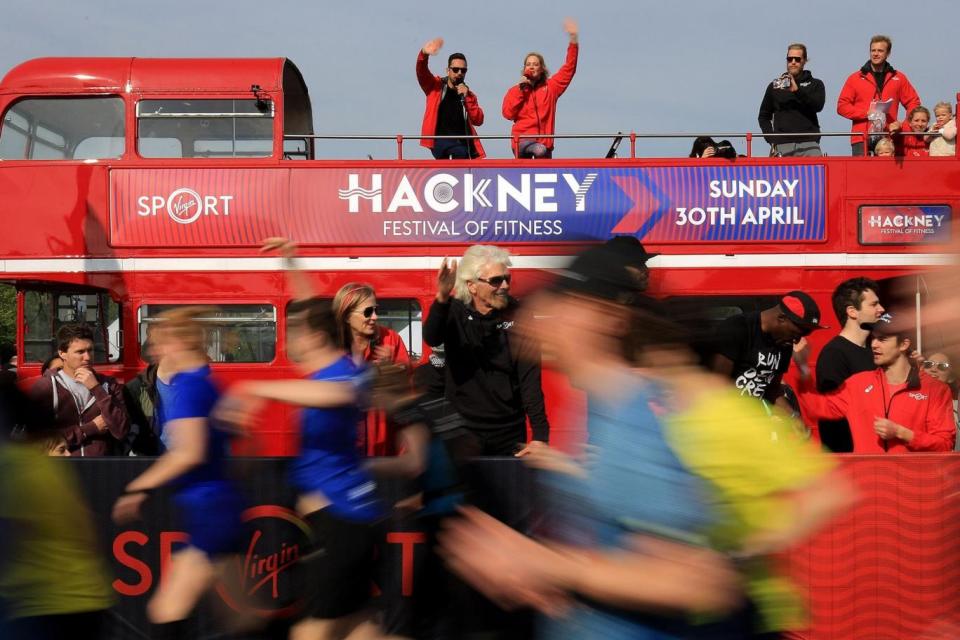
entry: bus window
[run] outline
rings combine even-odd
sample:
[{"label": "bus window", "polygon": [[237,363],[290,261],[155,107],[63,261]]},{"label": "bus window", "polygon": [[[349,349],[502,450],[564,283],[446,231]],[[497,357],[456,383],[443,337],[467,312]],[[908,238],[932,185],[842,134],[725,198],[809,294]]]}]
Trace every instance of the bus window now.
[{"label": "bus window", "polygon": [[240,157],[269,157],[273,152],[274,102],[252,99],[191,99],[187,100],[141,100],[137,106],[138,132],[138,152],[142,157],[157,158],[184,157],[221,158]]},{"label": "bus window", "polygon": [[42,290],[26,290],[24,296],[24,361],[34,363],[42,362],[57,353],[56,334],[61,325],[75,323],[86,323],[94,332],[94,363],[98,364],[119,362],[121,356],[120,305],[104,292],[95,293]]},{"label": "bus window", "polygon": [[[208,358],[214,363],[268,363],[274,360],[276,349],[276,309],[270,304],[204,304],[200,303],[206,310],[199,319],[206,327],[205,332]],[[145,354],[145,347],[150,326],[162,312],[189,306],[194,307],[198,304],[143,304],[138,311],[138,323],[141,354]]]},{"label": "bus window", "polygon": [[419,302],[413,299],[387,299],[377,298],[379,323],[397,332],[401,337],[409,353],[412,362],[418,361],[423,353],[422,332],[422,312]]},{"label": "bus window", "polygon": [[[378,311],[378,323],[395,331],[399,334],[410,356],[411,362],[419,361],[423,352],[422,329],[422,311],[419,301],[412,299],[388,299],[377,297]],[[289,323],[290,313],[287,309],[287,322]],[[332,303],[332,298],[326,300]]]},{"label": "bus window", "polygon": [[59,98],[27,98],[14,103],[5,114],[0,132],[0,160],[74,160],[119,158],[123,155],[125,144],[124,113],[123,99],[116,97],[81,97]]}]

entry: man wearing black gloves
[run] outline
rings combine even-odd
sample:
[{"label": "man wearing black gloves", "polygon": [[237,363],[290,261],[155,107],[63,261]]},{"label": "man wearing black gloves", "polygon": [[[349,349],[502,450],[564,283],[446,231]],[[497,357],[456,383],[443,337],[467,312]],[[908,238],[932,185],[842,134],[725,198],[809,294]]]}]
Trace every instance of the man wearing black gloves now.
[{"label": "man wearing black gloves", "polygon": [[825,88],[823,82],[804,69],[807,59],[806,45],[798,43],[789,45],[787,52],[787,70],[767,86],[759,111],[758,119],[760,127],[764,134],[779,133],[795,133],[804,135],[765,138],[771,145],[771,155],[783,157],[794,156],[821,156],[818,114],[822,110],[825,100]]},{"label": "man wearing black gloves", "polygon": [[511,344],[511,332],[516,302],[509,294],[511,275],[509,254],[500,248],[487,245],[475,245],[468,248],[460,262],[443,260],[438,275],[438,290],[423,328],[423,338],[429,346],[444,345],[446,360],[446,382],[447,396],[464,419],[467,427],[481,442],[482,455],[514,455],[526,439],[526,421],[528,417],[532,428],[532,441],[520,450],[520,455],[548,442],[549,430],[541,385],[541,363],[518,355],[518,344]]}]

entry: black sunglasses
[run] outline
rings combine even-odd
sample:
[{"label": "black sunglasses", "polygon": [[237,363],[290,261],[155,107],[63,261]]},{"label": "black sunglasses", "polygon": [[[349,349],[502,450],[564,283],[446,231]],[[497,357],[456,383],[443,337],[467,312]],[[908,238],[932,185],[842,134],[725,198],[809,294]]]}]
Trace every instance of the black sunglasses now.
[{"label": "black sunglasses", "polygon": [[478,281],[488,284],[494,288],[500,288],[505,281],[508,285],[511,281],[511,274],[496,276],[487,279],[477,277]]},{"label": "black sunglasses", "polygon": [[370,319],[374,314],[378,312],[379,307],[375,305],[366,307],[358,312],[362,314],[364,318]]},{"label": "black sunglasses", "polygon": [[803,57],[793,56],[787,56],[786,59],[789,62],[798,62],[798,63],[803,61]]},{"label": "black sunglasses", "polygon": [[454,72],[455,73],[461,73],[466,74],[469,68],[465,67],[449,67],[450,71]]},{"label": "black sunglasses", "polygon": [[950,363],[926,360],[922,362],[923,369],[937,369],[942,372],[948,371],[951,367]]}]

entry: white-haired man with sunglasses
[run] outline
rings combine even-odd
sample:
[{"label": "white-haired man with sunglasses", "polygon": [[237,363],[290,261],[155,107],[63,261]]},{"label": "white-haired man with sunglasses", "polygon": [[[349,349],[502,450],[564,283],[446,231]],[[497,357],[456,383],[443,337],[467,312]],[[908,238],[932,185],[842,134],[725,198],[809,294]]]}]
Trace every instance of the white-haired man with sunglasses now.
[{"label": "white-haired man with sunglasses", "polygon": [[[510,295],[510,258],[508,252],[495,246],[475,245],[467,249],[460,262],[444,259],[438,273],[438,290],[423,328],[423,340],[430,346],[445,345],[447,395],[480,442],[483,455],[523,455],[548,441],[549,427],[544,406],[539,358],[525,352],[521,358],[518,340],[510,341],[515,301]],[[532,440],[526,447],[526,424],[528,417],[532,428]]]}]

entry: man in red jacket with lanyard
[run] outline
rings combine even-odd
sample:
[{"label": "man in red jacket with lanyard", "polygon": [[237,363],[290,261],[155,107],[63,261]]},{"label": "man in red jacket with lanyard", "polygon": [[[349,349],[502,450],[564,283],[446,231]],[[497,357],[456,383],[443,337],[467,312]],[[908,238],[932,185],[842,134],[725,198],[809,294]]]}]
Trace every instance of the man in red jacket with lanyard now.
[{"label": "man in red jacket with lanyard", "polygon": [[[424,45],[418,55],[416,66],[417,79],[426,96],[426,101],[421,136],[477,135],[475,127],[484,124],[484,114],[478,103],[477,97],[464,82],[468,69],[465,56],[460,52],[449,55],[446,78],[435,76],[428,69],[428,58],[438,52],[443,46],[443,38],[435,38]],[[428,139],[421,139],[421,145],[430,149],[435,159],[477,159],[486,157],[482,146],[478,139]]]},{"label": "man in red jacket with lanyard", "polygon": [[[899,129],[898,109],[901,103],[908,113],[921,104],[920,98],[905,74],[894,69],[887,61],[892,48],[892,41],[888,36],[874,35],[870,42],[870,58],[860,69],[849,76],[844,85],[838,98],[837,109],[838,114],[852,121],[852,132],[857,133],[870,131],[870,114],[874,103],[881,105],[886,104],[885,116],[878,111],[876,117],[885,119],[882,130],[893,132]],[[851,137],[852,156],[863,156],[864,136],[856,135]]]},{"label": "man in red jacket with lanyard", "polygon": [[953,450],[955,434],[952,411],[952,395],[947,385],[919,372],[909,356],[913,348],[910,336],[914,331],[905,314],[883,316],[878,322],[868,325],[872,334],[870,342],[876,369],[855,374],[834,391],[823,394],[814,393],[808,379],[802,382],[798,396],[804,416],[811,420],[846,418],[849,422],[853,443],[853,453],[902,453],[918,451],[944,452]]},{"label": "man in red jacket with lanyard", "polygon": [[532,134],[553,135],[555,130],[556,104],[571,82],[576,72],[579,48],[578,41],[578,24],[568,17],[564,22],[564,31],[570,36],[564,65],[551,76],[542,55],[533,51],[525,57],[524,67],[520,81],[508,90],[503,100],[502,111],[504,117],[514,122],[511,133],[515,138],[512,144],[515,156],[525,158],[551,158],[554,145],[554,138],[526,137]]}]

